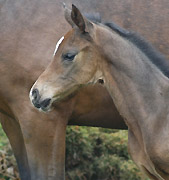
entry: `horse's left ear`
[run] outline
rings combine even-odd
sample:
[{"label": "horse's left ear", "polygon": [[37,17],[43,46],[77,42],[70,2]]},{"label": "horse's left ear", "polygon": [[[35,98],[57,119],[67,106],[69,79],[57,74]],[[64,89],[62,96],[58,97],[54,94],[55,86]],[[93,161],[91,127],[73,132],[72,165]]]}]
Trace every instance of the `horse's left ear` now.
[{"label": "horse's left ear", "polygon": [[79,10],[76,6],[72,4],[71,18],[72,20],[77,26],[80,30],[80,31],[84,33],[85,32],[89,32],[89,28],[94,25],[91,24],[93,23],[91,23],[84,17],[83,16]]}]

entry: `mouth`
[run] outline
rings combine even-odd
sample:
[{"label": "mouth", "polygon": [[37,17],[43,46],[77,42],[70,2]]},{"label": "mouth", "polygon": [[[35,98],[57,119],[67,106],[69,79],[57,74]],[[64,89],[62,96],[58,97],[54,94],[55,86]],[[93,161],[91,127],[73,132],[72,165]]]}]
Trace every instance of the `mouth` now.
[{"label": "mouth", "polygon": [[74,86],[71,88],[63,92],[58,94],[53,97],[53,103],[58,103],[69,98],[70,98],[76,94],[78,90],[83,86],[79,85],[78,86]]},{"label": "mouth", "polygon": [[38,111],[41,112],[47,113],[48,112],[52,111],[53,107],[52,109],[52,106],[45,108],[39,108]]},{"label": "mouth", "polygon": [[40,102],[42,103],[36,102],[33,100],[32,99],[32,104],[38,111],[43,112],[50,112],[52,109],[52,101],[49,101],[51,102],[45,105],[43,105],[43,102],[45,101]]}]

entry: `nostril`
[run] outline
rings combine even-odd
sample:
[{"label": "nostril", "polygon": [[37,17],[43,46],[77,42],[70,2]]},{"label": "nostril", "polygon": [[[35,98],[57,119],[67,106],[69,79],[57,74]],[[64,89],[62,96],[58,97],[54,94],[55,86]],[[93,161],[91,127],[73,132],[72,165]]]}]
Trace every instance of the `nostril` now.
[{"label": "nostril", "polygon": [[41,108],[45,108],[48,107],[51,101],[51,100],[52,99],[48,98],[46,99],[40,103],[41,107]]},{"label": "nostril", "polygon": [[98,79],[98,83],[103,84],[104,84],[104,80],[102,79]]},{"label": "nostril", "polygon": [[34,100],[38,100],[40,98],[38,89],[33,89],[32,94],[32,95],[34,99]]},{"label": "nostril", "polygon": [[41,107],[39,103],[37,101],[33,100],[32,101],[33,105],[37,108],[39,109]]}]

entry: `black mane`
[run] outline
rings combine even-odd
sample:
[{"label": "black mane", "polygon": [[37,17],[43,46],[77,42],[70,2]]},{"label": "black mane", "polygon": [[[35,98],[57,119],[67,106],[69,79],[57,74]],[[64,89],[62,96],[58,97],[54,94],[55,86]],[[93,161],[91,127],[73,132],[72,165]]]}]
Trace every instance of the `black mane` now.
[{"label": "black mane", "polygon": [[101,17],[100,13],[84,13],[84,15],[86,18],[94,23],[99,24],[97,23],[101,23]]},{"label": "black mane", "polygon": [[[158,67],[162,72],[163,74],[169,78],[169,64],[165,57],[159,52],[149,43],[142,37],[136,33],[122,28],[115,24],[116,23],[110,22],[112,23],[102,23],[104,25],[108,27],[112,30],[114,31],[124,38],[128,40],[136,46],[150,59],[152,63]],[[97,16],[88,16],[87,18],[93,22],[97,24],[101,23],[101,17],[97,14]]]},{"label": "black mane", "polygon": [[169,78],[169,65],[167,61],[164,56],[153,47],[150,43],[146,42],[146,40],[142,37],[136,33],[134,32],[128,31],[120,27],[114,23],[105,23],[104,25],[108,26],[110,28],[114,31],[118,33],[121,36],[125,38],[131,42],[139,48],[151,61],[154,64],[163,72],[163,74]]}]

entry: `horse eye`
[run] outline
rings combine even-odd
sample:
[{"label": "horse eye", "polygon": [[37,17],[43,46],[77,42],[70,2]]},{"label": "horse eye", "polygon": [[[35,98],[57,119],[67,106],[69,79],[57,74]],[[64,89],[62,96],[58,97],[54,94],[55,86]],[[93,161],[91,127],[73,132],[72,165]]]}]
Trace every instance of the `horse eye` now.
[{"label": "horse eye", "polygon": [[70,61],[72,61],[76,55],[75,53],[67,53],[62,56],[63,60]]}]

